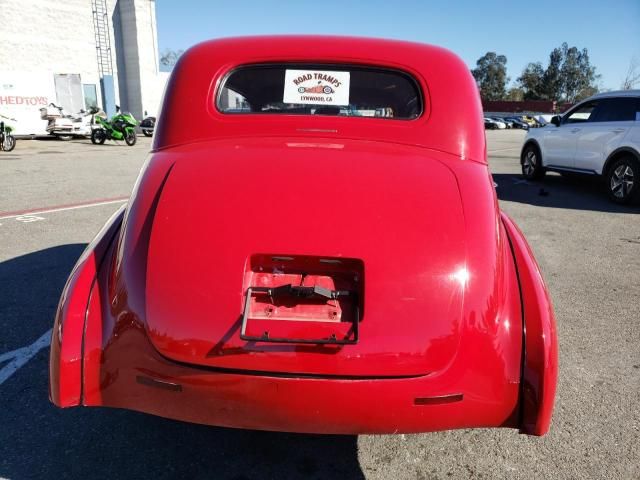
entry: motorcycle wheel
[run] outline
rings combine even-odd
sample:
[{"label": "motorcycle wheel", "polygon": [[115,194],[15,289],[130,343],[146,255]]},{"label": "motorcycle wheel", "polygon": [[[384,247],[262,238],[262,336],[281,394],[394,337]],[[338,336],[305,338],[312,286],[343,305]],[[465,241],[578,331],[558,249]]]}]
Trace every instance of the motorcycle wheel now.
[{"label": "motorcycle wheel", "polygon": [[130,131],[125,132],[124,138],[127,145],[132,146],[136,144],[137,138],[136,134],[134,131],[128,130]]},{"label": "motorcycle wheel", "polygon": [[91,140],[93,144],[98,144],[103,145],[106,140],[106,132],[102,129],[95,129],[94,131],[93,129],[91,136]]},{"label": "motorcycle wheel", "polygon": [[15,137],[11,135],[7,134],[4,138],[4,142],[2,144],[2,150],[8,152],[12,151],[15,147],[16,143]]}]

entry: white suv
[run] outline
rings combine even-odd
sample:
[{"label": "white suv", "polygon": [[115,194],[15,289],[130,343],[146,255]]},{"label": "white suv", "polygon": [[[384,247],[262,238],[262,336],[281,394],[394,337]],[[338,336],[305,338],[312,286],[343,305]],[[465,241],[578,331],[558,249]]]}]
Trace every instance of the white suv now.
[{"label": "white suv", "polygon": [[640,90],[628,90],[602,93],[591,97],[578,104],[561,116],[553,117],[550,124],[540,129],[530,129],[527,133],[521,155],[522,174],[526,179],[541,179],[547,171],[578,173],[602,176],[611,199],[618,203],[640,202]]}]

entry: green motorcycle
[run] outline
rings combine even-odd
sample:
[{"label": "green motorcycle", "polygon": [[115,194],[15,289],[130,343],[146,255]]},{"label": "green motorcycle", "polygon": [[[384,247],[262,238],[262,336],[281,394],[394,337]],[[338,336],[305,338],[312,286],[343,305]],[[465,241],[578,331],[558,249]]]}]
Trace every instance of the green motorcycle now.
[{"label": "green motorcycle", "polygon": [[16,143],[16,139],[11,133],[13,130],[13,128],[5,124],[5,122],[1,119],[8,119],[6,120],[16,121],[16,119],[0,115],[0,149],[4,151],[8,152],[12,151],[15,147]]},{"label": "green motorcycle", "polygon": [[137,139],[135,129],[137,122],[131,113],[125,112],[121,112],[113,116],[110,121],[99,116],[94,117],[96,125],[92,131],[91,140],[93,144],[103,144],[107,139],[114,140],[124,140],[127,145],[131,146],[135,145]]}]

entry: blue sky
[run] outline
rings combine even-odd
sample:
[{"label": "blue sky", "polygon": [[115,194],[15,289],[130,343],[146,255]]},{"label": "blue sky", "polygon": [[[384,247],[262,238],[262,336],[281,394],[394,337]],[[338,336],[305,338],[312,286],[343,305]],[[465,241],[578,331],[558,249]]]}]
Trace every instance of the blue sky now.
[{"label": "blue sky", "polygon": [[472,68],[478,58],[489,50],[506,55],[508,71],[513,83],[529,61],[540,61],[546,65],[550,51],[565,41],[570,45],[588,49],[592,63],[601,75],[600,88],[618,89],[634,56],[640,61],[640,0],[523,0],[435,1],[373,0],[364,1],[332,0],[290,1],[259,0],[231,1],[211,0],[157,0],[159,49],[185,49],[198,42],[212,38],[259,34],[340,34],[402,39],[439,45],[454,50]]}]

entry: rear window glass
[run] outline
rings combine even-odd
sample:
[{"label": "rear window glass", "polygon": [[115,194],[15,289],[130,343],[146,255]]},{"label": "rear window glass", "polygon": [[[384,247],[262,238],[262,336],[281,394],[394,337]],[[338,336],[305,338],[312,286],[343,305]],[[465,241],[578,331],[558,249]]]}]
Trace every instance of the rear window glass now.
[{"label": "rear window glass", "polygon": [[423,98],[416,81],[408,74],[394,70],[357,66],[314,64],[283,64],[277,65],[257,65],[241,67],[228,74],[217,94],[216,103],[219,112],[230,114],[285,114],[375,117],[407,120],[417,118],[424,111]]}]

